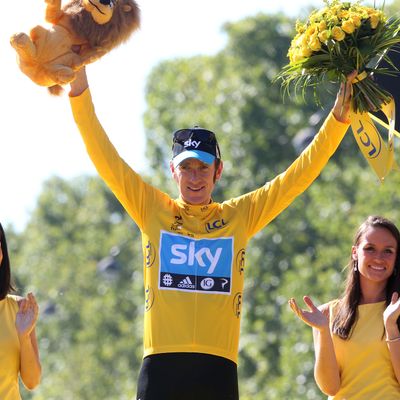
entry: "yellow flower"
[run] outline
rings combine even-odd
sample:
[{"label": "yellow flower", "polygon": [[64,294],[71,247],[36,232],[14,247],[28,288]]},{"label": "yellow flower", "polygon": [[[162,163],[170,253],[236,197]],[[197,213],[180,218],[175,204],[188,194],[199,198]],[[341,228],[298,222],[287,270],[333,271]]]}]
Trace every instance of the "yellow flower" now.
[{"label": "yellow flower", "polygon": [[320,32],[318,35],[319,40],[323,43],[326,43],[328,40],[330,36],[330,32],[327,30],[323,30],[325,31]]},{"label": "yellow flower", "polygon": [[365,8],[361,9],[360,10],[358,13],[359,14],[361,19],[368,19],[369,15],[369,14]]},{"label": "yellow flower", "polygon": [[291,47],[296,47],[300,37],[301,37],[301,34],[297,34],[292,40],[291,43]]},{"label": "yellow flower", "polygon": [[329,18],[329,23],[332,25],[337,25],[339,23],[339,19],[335,16],[333,16]]},{"label": "yellow flower", "polygon": [[332,28],[332,37],[337,41],[342,41],[345,37],[346,36],[345,33],[340,27],[336,26]]},{"label": "yellow flower", "polygon": [[309,17],[309,23],[312,24],[316,23],[317,22],[319,18],[316,12],[313,12]]},{"label": "yellow flower", "polygon": [[300,41],[299,39],[298,47],[306,47],[308,44],[310,40],[310,35],[305,34],[303,35],[302,36]]},{"label": "yellow flower", "polygon": [[314,52],[321,50],[321,44],[320,40],[319,40],[317,35],[313,35],[310,39],[311,39],[309,44],[309,48]]},{"label": "yellow flower", "polygon": [[311,56],[313,52],[312,51],[308,46],[303,46],[301,49],[301,53],[300,53],[303,58],[306,58]]},{"label": "yellow flower", "polygon": [[338,14],[337,14],[340,19],[347,19],[349,16],[349,11],[347,10],[340,10],[342,11],[338,12]]},{"label": "yellow flower", "polygon": [[312,24],[317,23],[323,19],[324,12],[323,11],[325,10],[319,10],[321,11],[316,10],[310,15],[309,20],[309,22]]},{"label": "yellow flower", "polygon": [[341,6],[339,5],[335,5],[337,6],[331,6],[329,9],[329,10],[332,14],[333,15],[339,15],[341,11]]},{"label": "yellow flower", "polygon": [[312,36],[316,31],[316,26],[314,25],[312,25],[308,27],[306,31],[306,35],[308,36]]},{"label": "yellow flower", "polygon": [[370,20],[371,28],[374,29],[377,27],[380,21],[380,15],[378,13],[374,13],[370,15]]},{"label": "yellow flower", "polygon": [[356,14],[352,14],[350,18],[350,20],[354,25],[357,28],[361,26],[361,20],[360,16]]},{"label": "yellow flower", "polygon": [[299,21],[297,21],[296,24],[296,31],[300,34],[301,34],[305,32],[306,28],[305,24],[304,24]]},{"label": "yellow flower", "polygon": [[294,64],[303,60],[304,58],[298,51],[296,52],[292,52],[294,53],[289,54],[290,63],[293,64]]},{"label": "yellow flower", "polygon": [[341,27],[344,32],[350,34],[354,32],[355,28],[355,27],[352,21],[351,20],[347,20],[342,23],[342,27]]},{"label": "yellow flower", "polygon": [[303,35],[299,34],[297,34],[293,39],[291,42],[291,45],[289,51],[295,51],[301,46]]},{"label": "yellow flower", "polygon": [[288,52],[288,56],[291,64],[294,64],[304,59],[305,57],[303,56],[302,49],[301,47],[291,47]]},{"label": "yellow flower", "polygon": [[327,28],[327,24],[325,20],[323,20],[318,24],[318,28],[319,32],[325,31]]}]

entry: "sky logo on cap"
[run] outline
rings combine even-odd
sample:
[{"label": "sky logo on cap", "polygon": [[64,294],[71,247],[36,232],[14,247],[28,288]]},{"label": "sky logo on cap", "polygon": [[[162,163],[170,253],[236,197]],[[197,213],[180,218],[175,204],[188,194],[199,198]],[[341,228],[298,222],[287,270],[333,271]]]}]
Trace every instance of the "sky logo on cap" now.
[{"label": "sky logo on cap", "polygon": [[190,138],[184,142],[184,146],[185,148],[189,147],[193,147],[193,148],[197,149],[198,147],[201,143],[201,141],[197,141],[193,140]]}]

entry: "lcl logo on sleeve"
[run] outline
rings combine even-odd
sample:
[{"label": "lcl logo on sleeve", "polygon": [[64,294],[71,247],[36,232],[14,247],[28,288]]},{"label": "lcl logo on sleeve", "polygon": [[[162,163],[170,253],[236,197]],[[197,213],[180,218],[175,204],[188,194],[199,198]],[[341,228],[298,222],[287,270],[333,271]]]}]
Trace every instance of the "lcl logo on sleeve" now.
[{"label": "lcl logo on sleeve", "polygon": [[188,291],[192,292],[213,293],[230,294],[231,288],[233,249],[233,238],[197,239],[162,231],[160,239],[160,265],[159,288],[163,289]]}]

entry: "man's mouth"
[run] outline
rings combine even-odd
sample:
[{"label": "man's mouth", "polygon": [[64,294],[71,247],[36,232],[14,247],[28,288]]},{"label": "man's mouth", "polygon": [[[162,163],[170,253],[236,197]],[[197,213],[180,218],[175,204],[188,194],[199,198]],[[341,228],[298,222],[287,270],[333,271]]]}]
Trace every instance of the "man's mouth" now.
[{"label": "man's mouth", "polygon": [[197,192],[201,191],[204,187],[205,186],[202,186],[198,188],[192,187],[188,187],[189,190]]}]

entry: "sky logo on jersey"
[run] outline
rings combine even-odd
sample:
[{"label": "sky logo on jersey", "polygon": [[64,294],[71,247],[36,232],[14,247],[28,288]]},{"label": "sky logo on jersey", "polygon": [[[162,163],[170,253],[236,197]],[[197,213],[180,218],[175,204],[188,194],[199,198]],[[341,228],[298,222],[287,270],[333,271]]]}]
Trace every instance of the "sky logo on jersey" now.
[{"label": "sky logo on jersey", "polygon": [[[214,293],[229,294],[231,289],[232,268],[233,254],[233,238],[199,239],[195,239],[185,236],[162,231],[160,241],[160,270],[159,285],[160,289],[166,289]],[[168,279],[164,279],[167,275]]]}]

